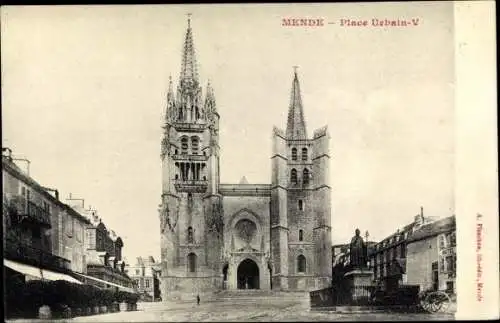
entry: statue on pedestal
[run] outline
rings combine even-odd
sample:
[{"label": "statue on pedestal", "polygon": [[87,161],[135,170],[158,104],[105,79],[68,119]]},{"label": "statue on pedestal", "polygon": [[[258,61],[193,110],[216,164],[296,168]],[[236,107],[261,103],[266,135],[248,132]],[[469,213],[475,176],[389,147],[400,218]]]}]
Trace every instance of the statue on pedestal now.
[{"label": "statue on pedestal", "polygon": [[356,269],[361,269],[367,267],[367,248],[365,243],[360,235],[360,230],[356,228],[355,232],[355,236],[351,239],[350,246],[350,264],[351,268]]}]

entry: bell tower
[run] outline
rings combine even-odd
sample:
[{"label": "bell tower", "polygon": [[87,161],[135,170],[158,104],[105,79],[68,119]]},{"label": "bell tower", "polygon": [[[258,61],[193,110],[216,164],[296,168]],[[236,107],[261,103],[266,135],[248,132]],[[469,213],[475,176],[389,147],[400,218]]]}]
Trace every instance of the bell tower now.
[{"label": "bell tower", "polygon": [[331,213],[329,178],[329,135],[326,127],[316,130],[311,140],[307,133],[297,67],[294,68],[286,132],[275,127],[273,133],[272,177],[271,182],[271,238],[273,242],[272,255],[274,264],[273,277],[273,288],[285,290],[312,290],[329,286],[331,275]]},{"label": "bell tower", "polygon": [[161,229],[161,290],[164,298],[179,297],[214,289],[217,279],[220,251],[219,242],[222,238],[222,216],[221,199],[218,194],[219,180],[219,116],[216,109],[215,94],[209,81],[203,98],[199,79],[190,16],[186,24],[188,24],[182,51],[181,69],[176,93],[170,76],[163,123],[163,137],[161,143],[162,181],[162,195],[159,212]]}]

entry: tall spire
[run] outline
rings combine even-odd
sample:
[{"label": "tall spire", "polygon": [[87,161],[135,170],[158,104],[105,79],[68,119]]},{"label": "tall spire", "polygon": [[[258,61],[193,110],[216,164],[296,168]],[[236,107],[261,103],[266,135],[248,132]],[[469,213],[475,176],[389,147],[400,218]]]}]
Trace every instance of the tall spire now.
[{"label": "tall spire", "polygon": [[196,60],[194,47],[193,42],[193,38],[191,26],[191,17],[190,19],[191,14],[188,14],[188,25],[185,39],[183,49],[182,58],[182,62],[180,78],[180,82],[182,83],[186,81],[190,81],[197,82],[198,78]]},{"label": "tall spire", "polygon": [[291,97],[288,115],[286,133],[287,139],[307,139],[307,134],[303,110],[300,88],[297,72],[297,66],[294,66],[294,78],[292,84]]}]

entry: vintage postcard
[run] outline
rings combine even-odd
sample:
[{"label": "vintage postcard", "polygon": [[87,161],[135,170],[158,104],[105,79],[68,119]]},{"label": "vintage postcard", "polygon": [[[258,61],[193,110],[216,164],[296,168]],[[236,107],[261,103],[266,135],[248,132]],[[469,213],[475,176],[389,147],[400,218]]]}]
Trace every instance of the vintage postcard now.
[{"label": "vintage postcard", "polygon": [[485,1],[368,3],[57,6],[1,6],[2,161],[5,319],[11,322],[66,319],[77,322],[424,320],[486,319],[499,318],[498,193],[494,3]]}]

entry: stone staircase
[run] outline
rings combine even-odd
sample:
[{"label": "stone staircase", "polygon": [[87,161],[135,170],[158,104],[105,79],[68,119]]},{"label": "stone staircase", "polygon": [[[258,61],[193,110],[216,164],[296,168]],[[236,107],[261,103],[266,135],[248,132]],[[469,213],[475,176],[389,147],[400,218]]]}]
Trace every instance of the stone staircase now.
[{"label": "stone staircase", "polygon": [[218,303],[223,303],[234,304],[234,306],[253,306],[259,306],[283,308],[290,307],[300,307],[305,309],[309,309],[309,292],[290,292],[280,291],[258,290],[232,290],[230,291],[223,291],[219,292],[213,302]]},{"label": "stone staircase", "polygon": [[196,298],[189,294],[184,298],[161,302],[144,302],[138,304],[138,310],[151,311],[164,311],[165,309],[176,310],[180,310],[190,308],[203,308],[207,306],[214,306],[222,308],[232,307],[233,308],[241,308],[242,310],[271,309],[281,310],[289,308],[299,309],[302,311],[309,311],[310,302],[309,301],[309,292],[290,292],[262,290],[235,290],[227,291],[228,290],[207,294],[200,294],[201,301],[200,307],[196,306]]}]

